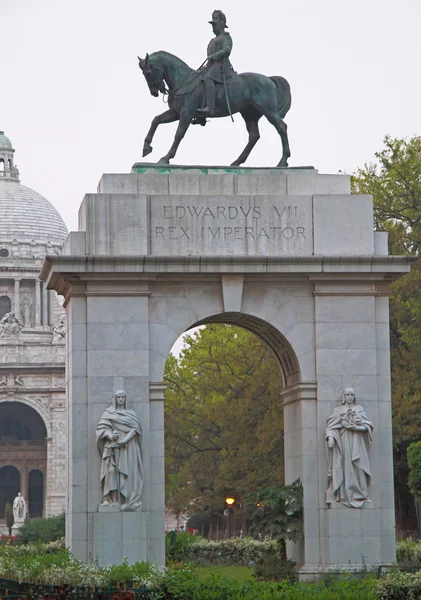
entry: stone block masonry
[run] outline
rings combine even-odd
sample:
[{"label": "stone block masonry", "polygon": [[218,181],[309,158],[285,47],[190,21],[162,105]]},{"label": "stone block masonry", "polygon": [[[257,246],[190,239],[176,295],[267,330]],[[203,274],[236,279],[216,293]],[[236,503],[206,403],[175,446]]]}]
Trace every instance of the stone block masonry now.
[{"label": "stone block masonry", "polygon": [[[238,169],[203,167],[180,168],[137,164],[130,174],[105,174],[100,181],[97,194],[86,194],[79,211],[79,231],[70,233],[63,255],[46,257],[41,278],[64,297],[70,331],[67,352],[69,442],[67,542],[77,557],[86,560],[95,555],[101,564],[121,561],[122,556],[164,564],[164,369],[167,356],[178,337],[191,327],[212,322],[237,324],[260,336],[276,354],[284,387],[280,400],[284,406],[285,470],[287,484],[300,477],[304,488],[304,540],[287,548],[303,576],[323,568],[358,566],[362,562],[387,564],[395,561],[390,394],[388,284],[410,269],[411,258],[388,256],[385,234],[374,232],[372,197],[351,195],[348,175],[319,175],[315,169]],[[96,444],[95,428],[117,389],[126,391],[129,409],[133,409],[142,428],[141,447],[144,480],[141,510],[100,509],[104,491],[100,482],[101,457]],[[357,402],[368,413],[373,436],[368,452],[371,474],[367,476],[370,501],[361,501],[361,508],[348,508],[332,488],[328,504],[329,466],[325,435],[326,421],[341,401],[343,389],[354,388]]]}]

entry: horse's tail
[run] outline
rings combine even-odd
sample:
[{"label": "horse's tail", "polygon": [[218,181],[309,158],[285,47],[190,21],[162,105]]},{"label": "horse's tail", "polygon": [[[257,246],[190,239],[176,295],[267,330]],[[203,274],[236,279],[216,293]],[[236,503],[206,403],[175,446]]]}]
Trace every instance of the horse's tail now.
[{"label": "horse's tail", "polygon": [[292,100],[291,92],[289,83],[286,79],[280,76],[274,76],[269,78],[276,84],[278,97],[278,113],[281,118],[284,118],[291,106]]}]

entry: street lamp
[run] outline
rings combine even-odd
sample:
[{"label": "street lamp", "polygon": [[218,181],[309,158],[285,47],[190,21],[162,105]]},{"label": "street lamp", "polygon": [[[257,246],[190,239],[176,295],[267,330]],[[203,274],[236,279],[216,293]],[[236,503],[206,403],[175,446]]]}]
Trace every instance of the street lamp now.
[{"label": "street lamp", "polygon": [[225,498],[225,504],[227,505],[227,509],[228,531],[228,537],[231,538],[232,530],[232,522],[231,524],[232,518],[232,514],[233,510],[232,508],[235,503],[235,498],[233,497],[229,497]]}]

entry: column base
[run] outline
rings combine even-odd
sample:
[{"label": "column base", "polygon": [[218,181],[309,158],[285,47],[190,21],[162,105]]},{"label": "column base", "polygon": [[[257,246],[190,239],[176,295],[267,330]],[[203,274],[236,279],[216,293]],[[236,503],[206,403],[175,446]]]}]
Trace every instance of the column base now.
[{"label": "column base", "polygon": [[150,536],[149,529],[150,513],[140,511],[122,512],[117,506],[117,510],[110,510],[94,513],[93,518],[94,531],[93,552],[93,557],[101,567],[111,564],[121,564],[126,557],[130,564],[145,561],[150,562]]},{"label": "column base", "polygon": [[300,581],[312,581],[317,579],[320,577],[330,573],[339,576],[342,574],[356,573],[357,574],[373,571],[377,571],[380,567],[390,567],[393,565],[380,565],[377,563],[369,564],[365,563],[353,564],[329,564],[305,564],[298,567],[297,569]]}]

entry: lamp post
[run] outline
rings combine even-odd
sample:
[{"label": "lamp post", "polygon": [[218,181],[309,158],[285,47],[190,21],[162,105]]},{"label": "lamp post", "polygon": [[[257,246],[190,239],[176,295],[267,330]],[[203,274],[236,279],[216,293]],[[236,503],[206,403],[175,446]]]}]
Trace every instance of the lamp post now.
[{"label": "lamp post", "polygon": [[231,523],[232,517],[232,508],[235,502],[235,498],[233,497],[228,497],[226,498],[225,499],[225,503],[227,507],[228,530],[228,538],[231,538],[232,532],[232,521]]}]

